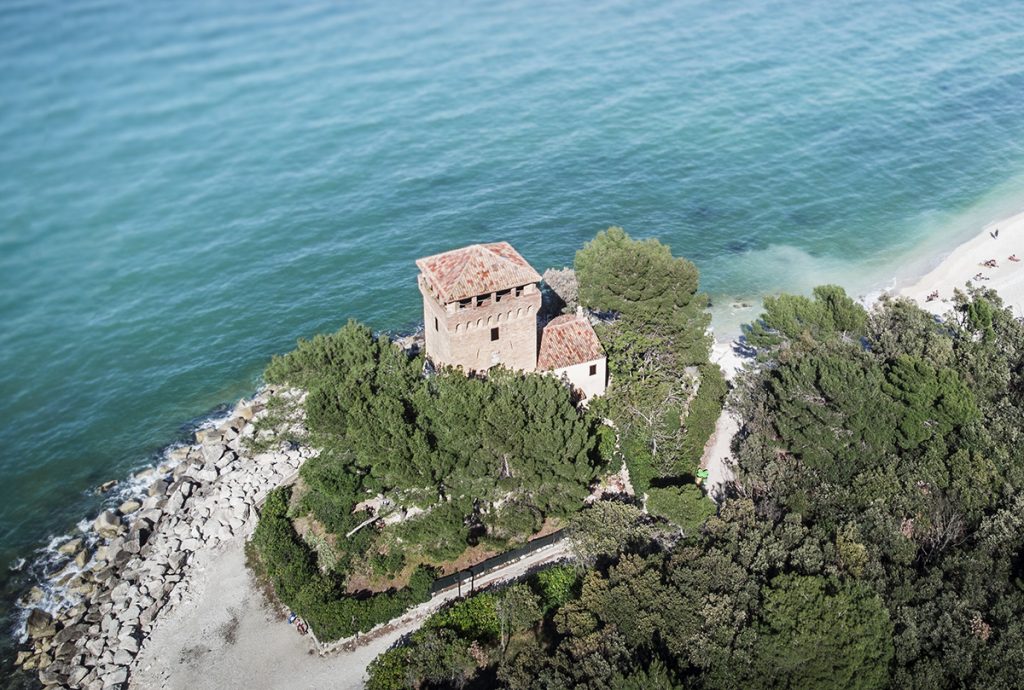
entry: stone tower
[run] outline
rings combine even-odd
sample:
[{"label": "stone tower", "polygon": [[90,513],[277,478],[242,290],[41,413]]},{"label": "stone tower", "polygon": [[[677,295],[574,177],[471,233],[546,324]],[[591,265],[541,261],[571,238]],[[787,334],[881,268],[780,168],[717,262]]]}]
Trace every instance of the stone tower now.
[{"label": "stone tower", "polygon": [[452,365],[467,371],[485,371],[498,364],[514,370],[534,371],[537,365],[538,343],[537,318],[542,298],[538,285],[541,277],[509,243],[499,243],[474,245],[417,260],[420,271],[418,283],[424,302],[425,352],[437,366]]}]

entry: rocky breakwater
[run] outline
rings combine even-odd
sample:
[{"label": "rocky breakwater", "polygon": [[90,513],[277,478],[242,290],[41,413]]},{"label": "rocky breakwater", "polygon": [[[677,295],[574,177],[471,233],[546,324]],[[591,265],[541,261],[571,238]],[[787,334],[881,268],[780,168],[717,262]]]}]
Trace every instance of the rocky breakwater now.
[{"label": "rocky breakwater", "polygon": [[25,670],[36,671],[43,686],[96,689],[126,686],[135,656],[144,647],[158,617],[181,602],[189,590],[192,559],[200,549],[214,549],[227,540],[250,537],[257,521],[257,510],[268,491],[295,476],[303,461],[317,451],[293,443],[268,452],[252,453],[247,440],[257,432],[254,423],[266,414],[267,401],[276,394],[295,404],[303,401],[301,392],[264,390],[252,399],[239,402],[221,423],[196,431],[194,445],[172,448],[165,455],[167,461],[135,477],[153,480],[136,494],[96,517],[90,529],[65,541],[58,549],[66,556],[66,564],[52,576],[48,589],[59,594],[30,611],[26,624],[27,649],[19,653],[16,663]]}]

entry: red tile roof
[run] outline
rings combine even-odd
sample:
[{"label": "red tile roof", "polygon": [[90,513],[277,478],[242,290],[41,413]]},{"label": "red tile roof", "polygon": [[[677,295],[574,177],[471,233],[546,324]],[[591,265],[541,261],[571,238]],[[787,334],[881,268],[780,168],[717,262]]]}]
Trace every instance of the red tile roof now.
[{"label": "red tile roof", "polygon": [[570,314],[557,317],[549,322],[543,331],[538,359],[538,369],[543,371],[562,368],[603,358],[604,352],[595,332],[588,319],[584,316]]},{"label": "red tile roof", "polygon": [[507,241],[489,244],[478,244],[420,259],[415,262],[429,283],[445,303],[537,282],[542,278],[519,253]]}]

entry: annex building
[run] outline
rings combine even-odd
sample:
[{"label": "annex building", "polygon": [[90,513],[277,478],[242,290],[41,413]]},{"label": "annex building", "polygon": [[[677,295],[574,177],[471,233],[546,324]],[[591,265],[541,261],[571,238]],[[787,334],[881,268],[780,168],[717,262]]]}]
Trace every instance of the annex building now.
[{"label": "annex building", "polygon": [[477,244],[416,260],[419,271],[418,284],[424,300],[424,334],[426,354],[438,366],[455,366],[467,372],[484,372],[498,364],[514,370],[548,372],[567,379],[585,400],[604,393],[607,379],[606,355],[589,320],[583,313],[561,315],[539,328],[539,314],[541,306],[540,275],[508,242]]}]

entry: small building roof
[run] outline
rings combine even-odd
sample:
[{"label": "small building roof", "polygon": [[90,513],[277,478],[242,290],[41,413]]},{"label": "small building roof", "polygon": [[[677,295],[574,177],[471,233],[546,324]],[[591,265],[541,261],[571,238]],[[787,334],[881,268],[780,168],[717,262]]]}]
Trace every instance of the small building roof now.
[{"label": "small building roof", "polygon": [[478,244],[419,259],[415,262],[433,289],[445,303],[537,282],[542,278],[519,253],[507,242]]},{"label": "small building roof", "polygon": [[538,369],[543,371],[563,368],[604,358],[604,352],[599,340],[588,318],[581,315],[569,314],[557,317],[548,323],[543,330],[538,360]]}]

